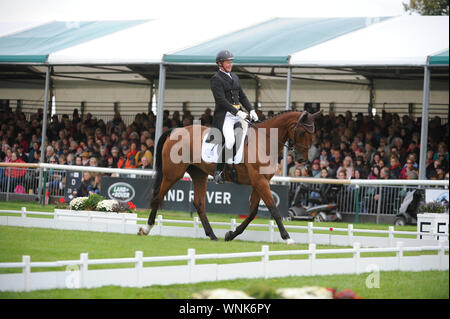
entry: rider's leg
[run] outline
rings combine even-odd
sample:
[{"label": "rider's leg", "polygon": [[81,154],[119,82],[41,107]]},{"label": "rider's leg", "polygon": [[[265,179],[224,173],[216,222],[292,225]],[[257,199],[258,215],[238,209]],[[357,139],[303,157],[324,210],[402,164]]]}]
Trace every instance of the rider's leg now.
[{"label": "rider's leg", "polygon": [[224,122],[222,131],[224,136],[225,141],[225,145],[221,148],[218,160],[214,174],[214,180],[218,183],[223,183],[224,181],[223,177],[223,173],[227,160],[233,153],[232,149],[235,142],[234,129],[234,125],[236,121],[236,117],[229,113],[226,114]]}]

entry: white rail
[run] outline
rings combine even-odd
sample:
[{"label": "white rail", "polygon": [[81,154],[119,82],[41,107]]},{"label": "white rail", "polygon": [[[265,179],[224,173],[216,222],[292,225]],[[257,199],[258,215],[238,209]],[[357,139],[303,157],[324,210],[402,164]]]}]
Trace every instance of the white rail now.
[{"label": "white rail", "polygon": [[[355,242],[360,242],[363,247],[391,247],[401,240],[408,246],[436,245],[438,241],[445,242],[448,246],[448,234],[425,232],[395,230],[393,226],[389,226],[388,230],[378,230],[354,228],[354,224],[348,224],[347,228],[315,226],[312,222],[308,222],[307,226],[285,225],[286,230],[299,230],[303,232],[290,232],[291,238],[300,243],[311,243],[342,246],[350,246]],[[128,214],[117,214],[113,213],[102,216],[94,216],[97,220],[78,214],[74,211],[70,213],[28,212],[24,206],[21,211],[13,210],[0,210],[0,214],[9,214],[20,215],[20,217],[10,216],[0,216],[0,225],[12,226],[35,227],[58,229],[77,230],[135,234],[142,225],[136,222],[146,223],[148,219],[129,216],[123,217]],[[195,217],[191,220],[164,219],[162,215],[158,215],[150,235],[181,237],[206,238],[199,218]],[[235,239],[240,240],[270,242],[283,242],[272,219],[268,224],[250,224],[248,229]],[[224,226],[228,229],[219,228],[214,229],[218,237],[224,236],[227,231],[236,229],[238,224],[234,218],[229,222],[211,222],[211,226]],[[27,215],[36,216],[53,216],[53,219],[47,218],[26,217]],[[420,239],[420,236],[433,236],[433,239]],[[183,226],[170,226],[166,224],[179,224]],[[368,236],[368,234],[378,234],[382,236]],[[69,217],[73,220],[64,220],[63,217]],[[412,235],[416,238],[404,238]],[[77,218],[81,221],[73,221]],[[256,228],[261,230],[252,230]]]},{"label": "white rail", "polygon": [[[355,179],[347,179],[343,180],[339,179],[326,179],[316,178],[273,176],[270,182],[293,182],[319,184],[323,183],[328,184],[357,185],[383,185],[422,186],[443,186],[448,188],[449,184],[449,180],[405,180],[401,179],[395,180],[377,180]],[[156,172],[152,170],[134,169],[129,169],[109,168],[85,166],[68,165],[64,165],[44,163],[37,164],[19,163],[0,163],[0,167],[23,167],[34,168],[53,169],[73,171],[85,171],[102,173],[123,174],[131,174],[147,176],[153,176]],[[186,173],[184,176],[190,179],[190,175]],[[208,179],[213,179],[210,175]]]},{"label": "white rail", "polygon": [[[396,247],[386,248],[361,248],[359,243],[354,243],[352,248],[344,249],[316,249],[316,244],[310,244],[308,250],[292,250],[270,251],[268,245],[263,245],[260,251],[252,252],[228,253],[196,254],[195,249],[188,249],[187,255],[165,256],[154,256],[144,257],[142,251],[135,251],[135,257],[123,258],[89,259],[87,253],[82,253],[79,260],[68,260],[49,262],[31,262],[30,256],[22,256],[22,262],[6,262],[0,263],[0,269],[22,268],[22,274],[0,274],[0,291],[27,291],[39,289],[70,288],[89,288],[107,285],[115,285],[139,287],[160,284],[187,283],[241,278],[249,276],[255,278],[266,278],[284,276],[347,273],[360,273],[373,271],[374,267],[379,271],[400,270],[449,270],[448,247],[442,246],[403,247],[403,243],[398,243]],[[245,258],[260,257],[260,262],[197,265],[196,260],[207,260]],[[135,268],[107,269],[99,269],[89,270],[89,265],[103,265],[120,264],[135,263]],[[175,266],[143,267],[143,263],[187,261],[187,266]],[[269,260],[275,256],[300,256],[307,255],[308,260]],[[66,267],[66,271],[40,272],[31,272],[31,268],[41,268],[54,267]],[[317,259],[316,256],[324,254],[352,254],[353,258],[331,258]],[[396,257],[361,257],[361,253],[391,253],[395,253]],[[404,256],[404,252],[416,252],[418,251],[438,251],[437,255]]]}]

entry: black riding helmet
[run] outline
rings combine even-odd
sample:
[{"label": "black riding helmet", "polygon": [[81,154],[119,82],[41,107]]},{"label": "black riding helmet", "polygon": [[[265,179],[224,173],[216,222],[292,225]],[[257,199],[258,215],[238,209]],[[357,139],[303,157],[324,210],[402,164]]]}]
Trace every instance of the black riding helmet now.
[{"label": "black riding helmet", "polygon": [[233,60],[234,58],[233,54],[230,51],[226,50],[221,50],[221,51],[217,53],[216,58],[216,63],[222,62],[228,60]]}]

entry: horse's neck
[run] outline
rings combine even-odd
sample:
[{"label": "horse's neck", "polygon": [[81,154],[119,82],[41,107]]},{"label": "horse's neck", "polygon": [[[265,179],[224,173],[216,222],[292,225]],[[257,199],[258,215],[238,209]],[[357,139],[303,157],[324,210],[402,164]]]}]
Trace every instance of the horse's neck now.
[{"label": "horse's neck", "polygon": [[278,148],[280,153],[284,145],[281,145],[287,142],[289,129],[295,123],[298,117],[299,112],[287,112],[274,116],[259,124],[258,123],[258,128],[265,128],[267,135],[270,135],[270,128],[276,128],[278,132],[277,137],[279,143]]}]

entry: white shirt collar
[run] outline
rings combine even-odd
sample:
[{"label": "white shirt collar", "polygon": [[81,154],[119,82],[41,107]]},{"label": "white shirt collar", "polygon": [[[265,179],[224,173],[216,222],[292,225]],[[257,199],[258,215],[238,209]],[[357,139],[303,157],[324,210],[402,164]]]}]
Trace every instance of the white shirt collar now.
[{"label": "white shirt collar", "polygon": [[226,74],[232,79],[231,73],[226,72],[221,69],[218,70]]}]

